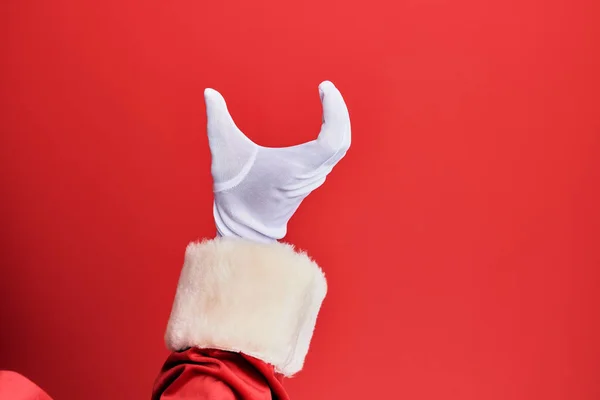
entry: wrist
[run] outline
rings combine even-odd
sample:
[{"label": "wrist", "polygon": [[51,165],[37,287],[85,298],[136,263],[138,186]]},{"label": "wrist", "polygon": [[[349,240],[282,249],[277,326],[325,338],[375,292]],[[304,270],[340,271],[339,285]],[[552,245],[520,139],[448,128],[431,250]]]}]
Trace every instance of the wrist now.
[{"label": "wrist", "polygon": [[213,205],[213,213],[217,237],[230,238],[238,238],[260,243],[272,243],[284,237],[287,230],[287,226],[279,227],[268,227],[258,221],[247,212],[240,212],[245,209],[239,206],[235,206],[236,213],[228,212],[228,207],[219,204],[216,200]]}]

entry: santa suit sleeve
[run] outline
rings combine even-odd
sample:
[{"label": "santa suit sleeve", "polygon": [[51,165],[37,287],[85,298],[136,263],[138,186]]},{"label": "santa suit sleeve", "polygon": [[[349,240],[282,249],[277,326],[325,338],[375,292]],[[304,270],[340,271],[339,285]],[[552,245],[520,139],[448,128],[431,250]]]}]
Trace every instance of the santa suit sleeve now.
[{"label": "santa suit sleeve", "polygon": [[152,399],[157,400],[205,400],[288,400],[281,380],[301,370],[310,344],[318,313],[327,290],[326,280],[322,271],[306,254],[295,250],[291,245],[276,242],[265,244],[234,238],[219,238],[188,245],[165,337],[167,346],[172,351],[155,382]]},{"label": "santa suit sleeve", "polygon": [[0,373],[0,400],[52,400],[52,398],[43,390],[40,387],[24,376],[13,371],[1,370]]}]

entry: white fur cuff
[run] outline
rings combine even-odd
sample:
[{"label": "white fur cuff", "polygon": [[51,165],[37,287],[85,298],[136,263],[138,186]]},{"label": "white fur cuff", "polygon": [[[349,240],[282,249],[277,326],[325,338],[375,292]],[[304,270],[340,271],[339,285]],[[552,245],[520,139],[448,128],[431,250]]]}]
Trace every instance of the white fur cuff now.
[{"label": "white fur cuff", "polygon": [[327,290],[326,280],[322,271],[306,254],[295,251],[291,245],[276,243],[264,244],[229,238],[220,238],[188,245],[165,338],[168,348],[174,352],[192,347],[209,348],[240,352],[260,359],[275,366],[277,372],[290,376],[301,370],[307,353],[319,310]]}]

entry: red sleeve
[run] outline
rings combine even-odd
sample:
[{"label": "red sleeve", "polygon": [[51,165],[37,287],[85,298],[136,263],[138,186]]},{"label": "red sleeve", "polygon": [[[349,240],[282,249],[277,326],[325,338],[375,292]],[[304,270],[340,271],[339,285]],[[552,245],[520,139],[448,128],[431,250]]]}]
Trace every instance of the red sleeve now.
[{"label": "red sleeve", "polygon": [[182,352],[174,352],[167,359],[156,381],[153,389],[152,400],[290,400],[282,386],[282,377],[274,371],[273,367],[257,359],[242,354],[215,350],[193,348]]},{"label": "red sleeve", "polygon": [[51,397],[47,394],[39,387],[27,378],[22,375],[15,372],[2,370],[0,373],[0,400],[52,400]]}]

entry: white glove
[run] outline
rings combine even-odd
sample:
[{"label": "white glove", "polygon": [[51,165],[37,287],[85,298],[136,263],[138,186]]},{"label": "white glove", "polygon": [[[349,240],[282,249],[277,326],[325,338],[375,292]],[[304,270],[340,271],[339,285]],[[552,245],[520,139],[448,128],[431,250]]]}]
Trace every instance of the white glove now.
[{"label": "white glove", "polygon": [[228,237],[233,236],[261,242],[270,242],[281,239],[286,235],[288,222],[305,197],[321,185],[338,161],[344,157],[351,143],[351,129],[348,111],[340,92],[331,82],[326,81],[318,85],[323,109],[323,124],[317,139],[300,145],[281,148],[269,148],[255,144],[236,126],[227,108],[224,98],[214,89],[205,89],[208,125],[207,129],[212,160],[211,171],[213,179],[214,201],[213,212],[218,235]]}]

